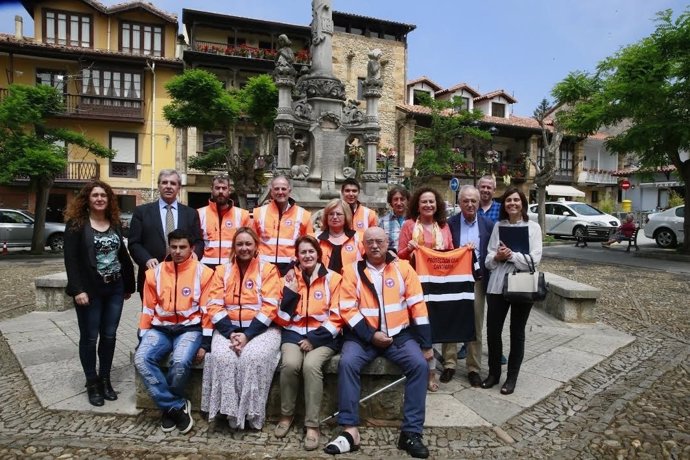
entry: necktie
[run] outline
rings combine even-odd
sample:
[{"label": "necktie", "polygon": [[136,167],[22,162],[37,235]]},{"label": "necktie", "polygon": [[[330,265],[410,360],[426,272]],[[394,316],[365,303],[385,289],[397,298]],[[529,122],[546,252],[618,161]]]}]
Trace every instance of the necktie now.
[{"label": "necktie", "polygon": [[170,232],[171,232],[175,229],[174,218],[172,210],[172,205],[169,204],[165,206],[167,207],[165,226],[165,233],[166,241]]}]

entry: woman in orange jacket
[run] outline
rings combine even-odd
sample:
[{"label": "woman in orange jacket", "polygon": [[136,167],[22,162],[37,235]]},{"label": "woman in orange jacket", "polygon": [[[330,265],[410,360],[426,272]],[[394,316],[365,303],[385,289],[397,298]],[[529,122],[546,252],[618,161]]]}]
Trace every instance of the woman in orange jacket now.
[{"label": "woman in orange jacket", "polygon": [[362,259],[361,234],[352,229],[352,212],[349,205],[338,199],[332,199],[324,209],[321,218],[321,225],[322,233],[317,237],[323,254],[323,264],[329,269],[341,274],[344,267]]},{"label": "woman in orange jacket", "polygon": [[252,429],[261,429],[265,421],[265,409],[272,378],[279,360],[281,335],[280,328],[270,327],[277,314],[281,283],[277,268],[272,264],[261,261],[257,258],[259,238],[250,227],[239,227],[234,235],[230,261],[217,267],[211,283],[207,312],[214,326],[211,351],[206,357],[204,366],[201,410],[209,413],[209,420],[226,418],[230,427],[243,429],[246,422]]},{"label": "woman in orange jacket", "polygon": [[323,388],[323,366],[335,353],[339,346],[339,338],[341,327],[341,321],[338,308],[341,276],[321,264],[322,252],[318,241],[312,236],[302,236],[296,242],[296,256],[298,263],[294,268],[294,276],[286,277],[280,309],[275,322],[283,326],[281,350],[282,356],[280,370],[281,418],[275,429],[275,437],[282,438],[287,434],[294,419],[295,405],[301,373],[304,378],[305,422],[306,434],[304,440],[305,450],[316,450],[319,445],[319,417]]}]

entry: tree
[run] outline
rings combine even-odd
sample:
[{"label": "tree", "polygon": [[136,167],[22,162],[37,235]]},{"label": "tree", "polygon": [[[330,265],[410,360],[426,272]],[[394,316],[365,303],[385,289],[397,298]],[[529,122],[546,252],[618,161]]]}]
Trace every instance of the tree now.
[{"label": "tree", "polygon": [[[272,129],[278,101],[278,91],[269,75],[262,75],[250,78],[245,87],[240,90],[226,90],[221,82],[210,72],[200,69],[188,70],[171,80],[165,87],[172,98],[172,102],[163,108],[165,118],[175,127],[185,129],[194,127],[202,131],[221,131],[225,137],[220,144],[193,158],[188,162],[191,167],[207,172],[214,169],[225,169],[232,180],[242,207],[246,207],[246,195],[258,191],[264,180],[263,168],[257,166],[257,160],[271,155],[273,147],[273,134]],[[235,143],[237,131],[243,122],[253,127],[259,139],[258,148],[254,150],[238,149]]]},{"label": "tree", "polygon": [[538,221],[544,235],[546,233],[545,214],[546,186],[552,182],[556,171],[556,160],[563,137],[563,133],[559,125],[557,120],[553,120],[553,125],[551,129],[547,126],[547,116],[559,107],[552,107],[547,99],[543,99],[533,113],[533,117],[539,124],[542,134],[542,140],[544,152],[543,161],[540,165],[535,159],[527,157],[528,161],[534,165],[536,171],[534,182],[537,187]]},{"label": "tree", "polygon": [[[594,73],[574,72],[555,86],[553,93],[557,100],[569,104],[569,109],[558,116],[567,131],[584,135],[595,132],[602,127],[619,126],[623,131],[605,141],[607,149],[618,154],[635,153],[643,167],[653,168],[672,163],[685,186],[685,204],[690,201],[690,160],[687,156],[690,149],[690,44],[690,8],[673,20],[671,10],[657,13],[657,27],[651,35],[622,49],[599,63]],[[681,251],[690,254],[690,239],[685,238]],[[690,221],[686,216],[684,223],[684,231],[687,236],[690,231]]]},{"label": "tree", "polygon": [[36,195],[35,221],[33,230],[31,251],[37,253],[43,252],[44,230],[48,198],[56,176],[66,170],[68,157],[67,146],[78,146],[99,157],[113,158],[114,152],[80,133],[62,128],[50,128],[46,122],[49,117],[58,115],[64,111],[63,96],[56,88],[48,85],[29,86],[23,85],[10,85],[7,97],[0,102],[0,164],[4,165],[0,170],[0,183],[9,183],[18,178],[28,178],[31,189]]},{"label": "tree", "polygon": [[451,100],[436,100],[427,95],[422,95],[421,105],[428,107],[431,111],[431,122],[429,126],[419,128],[414,140],[419,153],[416,157],[413,166],[416,171],[416,182],[420,183],[433,176],[453,175],[456,166],[465,159],[453,146],[456,139],[472,137],[485,140],[490,138],[490,134],[478,128],[478,123],[483,114],[477,110],[470,112],[462,108],[462,100],[456,97]]}]

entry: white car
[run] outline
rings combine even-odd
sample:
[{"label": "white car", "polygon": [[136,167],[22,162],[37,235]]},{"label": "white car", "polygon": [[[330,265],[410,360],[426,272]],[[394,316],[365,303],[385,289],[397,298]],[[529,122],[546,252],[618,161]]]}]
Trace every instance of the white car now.
[{"label": "white car", "polygon": [[[614,216],[607,214],[588,204],[580,202],[570,201],[558,201],[556,202],[545,202],[545,209],[546,233],[549,235],[578,237],[583,235],[586,226],[596,226],[614,228],[620,227],[620,221]],[[537,204],[530,205],[528,215],[531,220],[538,223],[538,209]]]},{"label": "white car", "polygon": [[645,223],[644,232],[646,237],[655,239],[657,245],[662,248],[672,248],[684,241],[684,232],[683,225],[685,213],[684,212],[684,205],[680,205],[658,213],[648,215],[646,225]]}]

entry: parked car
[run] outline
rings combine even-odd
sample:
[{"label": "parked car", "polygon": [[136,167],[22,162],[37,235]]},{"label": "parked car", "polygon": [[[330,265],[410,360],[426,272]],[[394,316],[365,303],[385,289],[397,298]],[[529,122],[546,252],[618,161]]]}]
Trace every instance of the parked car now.
[{"label": "parked car", "polygon": [[[8,247],[30,247],[32,239],[34,224],[34,216],[30,212],[21,210],[11,209],[0,209],[0,243],[7,242]],[[64,241],[65,224],[61,223],[45,222],[44,246],[48,246],[54,251],[59,251],[63,249]]]},{"label": "parked car", "polygon": [[657,245],[662,248],[672,248],[684,241],[684,231],[683,226],[685,205],[680,205],[661,212],[648,215],[644,231],[646,237],[655,239]]},{"label": "parked car", "polygon": [[[615,228],[621,225],[619,219],[611,215],[607,214],[588,204],[580,202],[570,201],[558,201],[556,202],[545,202],[545,208],[546,234],[558,236],[572,236],[574,237],[583,236],[584,232],[586,226],[595,226]],[[533,222],[538,222],[538,214],[537,203],[529,206],[528,216]]]}]

